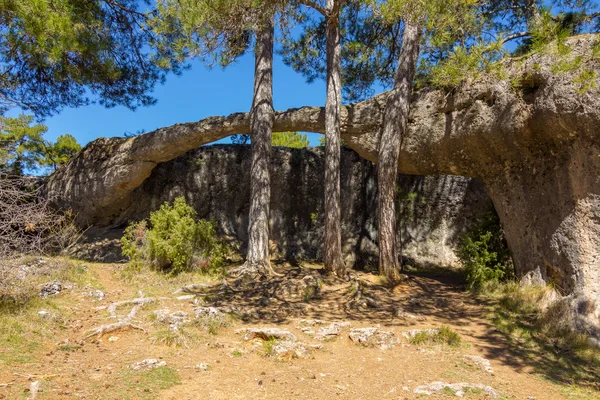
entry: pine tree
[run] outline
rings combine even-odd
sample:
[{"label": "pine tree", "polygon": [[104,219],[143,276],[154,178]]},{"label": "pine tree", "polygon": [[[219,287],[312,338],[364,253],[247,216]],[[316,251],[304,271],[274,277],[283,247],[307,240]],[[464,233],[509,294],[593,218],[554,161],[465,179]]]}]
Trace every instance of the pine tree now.
[{"label": "pine tree", "polygon": [[249,49],[254,36],[255,74],[253,99],[251,113],[251,144],[252,148],[250,209],[249,213],[248,244],[246,262],[238,272],[252,276],[263,275],[272,273],[269,255],[269,214],[270,192],[269,167],[274,115],[272,95],[272,80],[274,33],[274,18],[281,4],[276,2],[244,0],[199,1],[191,0],[161,0],[158,7],[159,13],[152,22],[154,29],[163,39],[159,44],[160,53],[168,53],[167,49],[173,49],[179,61],[192,57],[200,57],[210,65],[217,64],[225,66]]},{"label": "pine tree", "polygon": [[[420,54],[420,48],[423,35],[429,35],[427,40],[436,42],[436,35],[443,35],[449,31],[456,31],[458,27],[465,27],[475,4],[474,0],[435,0],[424,3],[413,0],[392,0],[378,5],[379,10],[388,19],[401,19],[404,25],[401,50],[394,85],[387,98],[382,129],[380,133],[378,155],[378,228],[379,250],[379,273],[392,281],[397,281],[399,277],[399,247],[397,241],[396,214],[396,182],[402,139],[406,133],[410,109],[410,104],[416,72]],[[441,40],[454,39],[451,35]]]},{"label": "pine tree", "polygon": [[146,11],[143,3],[136,0],[93,0],[87,1],[65,0],[58,1],[38,0],[0,0],[0,112],[16,106],[32,112],[39,118],[58,112],[64,107],[75,107],[85,105],[97,99],[107,107],[122,105],[132,108],[154,104],[155,100],[149,95],[155,84],[162,81],[169,70],[179,71],[179,65],[172,57],[169,49],[161,55],[162,59],[171,61],[162,64],[156,63],[156,54],[150,50],[155,38],[151,30],[147,29],[146,22],[150,11]]},{"label": "pine tree", "polygon": [[54,144],[43,137],[47,130],[46,125],[34,123],[33,116],[22,114],[16,117],[8,117],[0,116],[0,172],[16,175],[22,175],[28,172],[46,172],[47,168],[52,172],[65,163],[79,151],[81,147],[73,136],[68,134],[59,136]]},{"label": "pine tree", "polygon": [[277,132],[273,133],[272,140],[272,146],[278,146],[294,148],[306,148],[310,143],[306,135],[302,134],[298,132],[286,132]]},{"label": "pine tree", "polygon": [[300,2],[320,13],[324,17],[326,50],[326,91],[325,114],[325,146],[324,211],[325,227],[324,250],[324,266],[329,273],[346,279],[348,272],[342,255],[341,240],[340,180],[340,125],[342,101],[341,62],[341,28],[340,16],[342,8],[342,0],[325,0],[324,6],[315,1],[309,0],[300,0]]}]

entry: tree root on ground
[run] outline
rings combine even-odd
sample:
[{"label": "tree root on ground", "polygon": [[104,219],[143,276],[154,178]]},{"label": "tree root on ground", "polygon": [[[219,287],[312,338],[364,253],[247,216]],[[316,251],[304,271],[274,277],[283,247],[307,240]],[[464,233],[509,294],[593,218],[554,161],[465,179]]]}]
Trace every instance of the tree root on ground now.
[{"label": "tree root on ground", "polygon": [[[107,307],[106,307],[112,318],[118,318],[116,311],[117,307],[127,304],[134,304],[134,306],[127,316],[118,322],[111,324],[102,325],[92,330],[85,338],[86,339],[96,335],[100,338],[105,334],[119,330],[129,328],[140,330],[146,332],[143,328],[133,324],[132,321],[136,314],[143,305],[155,301],[155,298],[146,298],[142,297],[140,298],[112,303]],[[103,306],[98,309],[104,308]]]},{"label": "tree root on ground", "polygon": [[371,297],[365,295],[360,279],[356,278],[353,284],[351,285],[353,294],[352,292],[349,299],[345,305],[348,308],[363,307],[378,308],[379,306],[376,300]]}]

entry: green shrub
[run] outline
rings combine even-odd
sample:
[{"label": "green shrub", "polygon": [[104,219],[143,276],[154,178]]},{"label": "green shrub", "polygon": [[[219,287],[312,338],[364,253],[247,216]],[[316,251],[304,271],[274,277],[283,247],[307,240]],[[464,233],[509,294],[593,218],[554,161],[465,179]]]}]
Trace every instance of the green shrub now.
[{"label": "green shrub", "polygon": [[462,237],[458,255],[462,262],[466,277],[467,282],[470,289],[479,288],[484,282],[507,280],[514,277],[514,269],[511,257],[503,233],[498,216],[493,209],[487,215],[480,220],[476,227]]},{"label": "green shrub", "polygon": [[204,220],[196,221],[196,211],[186,203],[184,197],[178,197],[172,205],[165,203],[159,209],[150,214],[149,223],[145,220],[130,224],[126,229],[121,241],[123,255],[127,257],[135,264],[146,262],[158,269],[175,274],[188,270],[197,269],[207,272],[221,271],[229,251],[227,244],[217,237],[215,223]]}]

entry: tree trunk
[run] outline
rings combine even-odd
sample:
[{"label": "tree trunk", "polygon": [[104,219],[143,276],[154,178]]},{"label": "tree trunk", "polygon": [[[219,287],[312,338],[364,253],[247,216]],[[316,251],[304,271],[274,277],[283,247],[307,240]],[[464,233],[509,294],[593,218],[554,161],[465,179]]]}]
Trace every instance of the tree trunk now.
[{"label": "tree trunk", "polygon": [[340,41],[339,0],[327,0],[327,7],[328,11],[326,33],[327,90],[325,110],[325,203],[325,226],[324,263],[326,270],[330,273],[343,278],[348,274],[343,259],[341,249],[340,204],[340,130],[341,98],[341,45]]},{"label": "tree trunk", "polygon": [[251,175],[251,191],[248,236],[248,246],[246,262],[242,269],[243,274],[258,275],[264,275],[272,273],[269,256],[269,222],[270,200],[270,179],[269,175],[270,157],[274,112],[272,98],[272,75],[274,28],[272,20],[268,20],[261,30],[256,33],[254,94],[251,115],[251,129],[252,135],[251,144],[252,152]]},{"label": "tree trunk", "polygon": [[416,66],[418,58],[421,35],[421,27],[407,23],[404,31],[401,52],[394,87],[387,99],[383,124],[378,152],[378,224],[379,246],[379,273],[392,281],[396,281],[399,277],[398,250],[396,235],[396,182],[401,144],[402,138],[407,130],[410,103]]}]

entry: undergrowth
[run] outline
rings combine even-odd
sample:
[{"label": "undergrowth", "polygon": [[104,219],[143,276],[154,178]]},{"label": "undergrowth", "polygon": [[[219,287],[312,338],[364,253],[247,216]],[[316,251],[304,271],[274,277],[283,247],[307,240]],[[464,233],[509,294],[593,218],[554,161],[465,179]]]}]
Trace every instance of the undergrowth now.
[{"label": "undergrowth", "polygon": [[500,223],[499,218],[494,209],[490,209],[477,223],[470,231],[461,238],[458,255],[463,265],[465,275],[469,289],[477,288],[488,282],[506,281],[514,278],[514,268],[510,254]]},{"label": "undergrowth", "polygon": [[[73,298],[60,294],[45,298],[40,298],[38,294],[42,284],[55,280],[76,285],[76,287],[101,288],[95,276],[82,264],[76,261],[61,258],[51,259],[35,257],[24,257],[24,258],[0,261],[0,344],[0,365],[12,366],[33,361],[39,357],[39,353],[44,350],[44,344],[58,333],[67,329],[66,322],[70,316]],[[43,317],[37,313],[41,310],[49,311],[48,317]],[[67,347],[57,349],[68,352],[74,349]]]},{"label": "undergrowth", "polygon": [[165,203],[161,205],[160,209],[151,213],[149,219],[132,223],[127,227],[121,240],[123,255],[129,258],[134,265],[147,264],[160,271],[164,271],[174,275],[187,271],[195,270],[215,274],[223,274],[225,261],[231,251],[225,241],[216,236],[216,223],[204,220],[196,220],[197,213],[191,206],[187,204],[184,197],[178,197],[173,204]]}]

